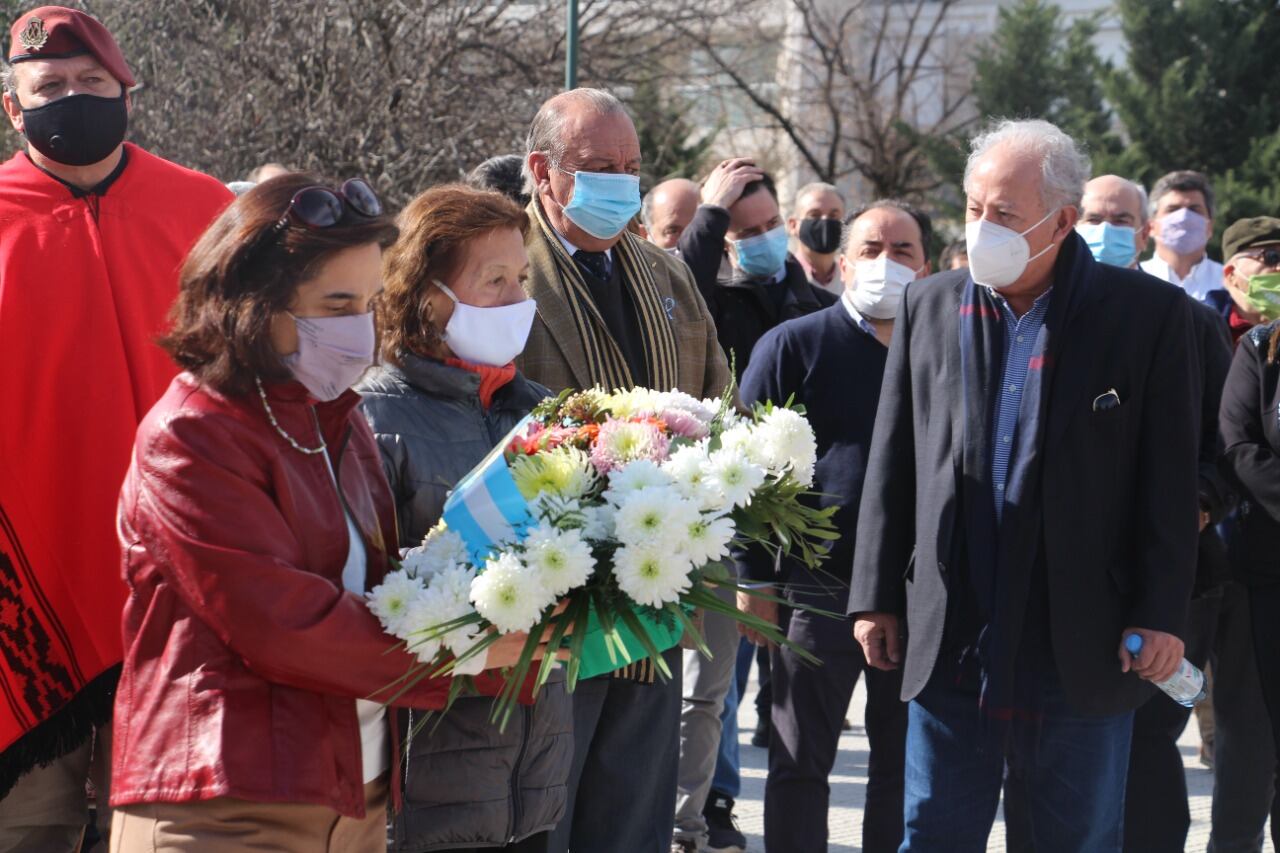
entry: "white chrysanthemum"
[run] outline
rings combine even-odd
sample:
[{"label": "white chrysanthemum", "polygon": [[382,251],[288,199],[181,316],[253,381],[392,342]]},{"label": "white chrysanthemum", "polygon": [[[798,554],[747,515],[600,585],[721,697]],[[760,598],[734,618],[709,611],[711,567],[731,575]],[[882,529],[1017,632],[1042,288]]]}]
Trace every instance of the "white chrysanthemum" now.
[{"label": "white chrysanthemum", "polygon": [[408,602],[402,624],[403,636],[409,652],[417,656],[422,663],[430,663],[435,659],[441,647],[440,633],[436,628],[448,621],[442,612],[441,604],[443,596],[428,589],[421,589],[417,595]]},{"label": "white chrysanthemum", "polygon": [[764,465],[766,461],[764,451],[759,438],[755,434],[751,424],[744,421],[725,430],[721,435],[721,449],[729,451],[757,465]]},{"label": "white chrysanthemum", "polygon": [[543,588],[536,574],[523,565],[517,557],[508,552],[487,561],[483,572],[479,573],[471,583],[470,598],[479,613],[502,633],[526,631],[534,626],[542,612],[553,599]]},{"label": "white chrysanthemum", "polygon": [[797,480],[806,486],[812,485],[814,468],[816,463],[816,441],[811,427],[805,418],[797,412],[782,408],[776,408],[763,417],[754,430],[759,445],[763,448],[767,467],[777,476],[781,477],[789,470]]},{"label": "white chrysanthemum", "polygon": [[608,487],[604,493],[604,498],[617,506],[630,495],[642,489],[658,487],[669,487],[674,485],[674,479],[659,464],[647,459],[634,461],[609,474]]},{"label": "white chrysanthemum", "polygon": [[[470,601],[471,585],[476,575],[474,568],[455,564],[438,573],[432,580],[428,593],[432,598],[439,618],[434,624],[439,626],[476,612]],[[439,639],[444,648],[457,654],[473,646],[480,627],[474,623],[454,628],[439,635]]]},{"label": "white chrysanthemum", "polygon": [[540,583],[552,597],[557,598],[571,590],[584,585],[594,570],[595,560],[590,547],[583,539],[578,530],[561,531],[546,524],[539,524],[530,530],[523,543],[525,564],[539,575]]},{"label": "white chrysanthemum", "polygon": [[749,505],[754,493],[763,483],[766,477],[765,469],[732,450],[723,448],[711,454],[705,468],[708,484],[717,490],[728,504],[736,507]]},{"label": "white chrysanthemum", "polygon": [[731,518],[724,516],[703,515],[687,522],[683,550],[694,566],[699,568],[711,562],[724,558],[729,552],[729,547],[735,533],[735,526]]},{"label": "white chrysanthemum", "polygon": [[405,550],[401,560],[402,568],[412,577],[427,579],[444,569],[454,564],[465,564],[469,562],[469,556],[464,542],[458,534],[450,530],[442,522],[430,530],[424,538],[422,545]]},{"label": "white chrysanthemum", "polygon": [[679,549],[684,534],[685,520],[698,511],[692,503],[681,498],[673,487],[648,487],[629,494],[619,506],[615,518],[615,527],[618,540],[624,545],[654,545],[669,549]]},{"label": "white chrysanthemum", "polygon": [[708,459],[706,442],[702,441],[692,445],[687,445],[676,450],[667,462],[663,464],[661,469],[673,477],[675,489],[686,499],[693,501],[702,510],[714,510],[722,508],[723,500],[717,491],[709,485],[706,479],[705,465]]},{"label": "white chrysanthemum", "polygon": [[380,584],[367,593],[368,604],[369,608],[379,620],[387,633],[400,638],[403,633],[404,620],[410,603],[419,593],[423,587],[422,583],[412,577],[406,571],[400,570],[387,574]]},{"label": "white chrysanthemum", "polygon": [[693,566],[681,552],[656,546],[642,546],[623,547],[616,552],[614,562],[614,574],[620,589],[638,603],[657,608],[679,600],[680,595],[688,590],[691,585],[689,574]]},{"label": "white chrysanthemum", "polygon": [[719,400],[701,401],[686,393],[679,390],[672,390],[663,395],[664,408],[674,408],[690,413],[703,422],[709,424],[713,419],[719,407]]}]

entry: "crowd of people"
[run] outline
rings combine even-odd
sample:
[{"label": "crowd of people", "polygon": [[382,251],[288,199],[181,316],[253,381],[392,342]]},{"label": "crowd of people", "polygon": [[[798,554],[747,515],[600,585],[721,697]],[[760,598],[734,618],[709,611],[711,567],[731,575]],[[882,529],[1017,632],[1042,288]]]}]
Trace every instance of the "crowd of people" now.
[{"label": "crowd of people", "polygon": [[[937,256],[931,217],[906,201],[878,199],[849,210],[837,187],[815,182],[798,190],[788,216],[772,177],[746,156],[721,161],[703,180],[670,179],[640,198],[641,143],[624,105],[604,90],[572,89],[540,105],[523,153],[482,162],[465,182],[425,188],[394,218],[359,175],[336,180],[272,165],[229,187],[126,142],[134,75],[113,36],[88,13],[49,5],[17,17],[3,68],[3,109],[25,144],[0,175],[0,687],[0,851],[512,851],[516,853],[731,853],[747,849],[733,813],[741,789],[737,713],[752,662],[760,667],[758,746],[768,748],[764,846],[775,853],[826,850],[831,773],[855,685],[865,678],[869,757],[862,844],[865,851],[984,851],[1002,795],[1011,850],[1182,851],[1190,822],[1179,737],[1193,712],[1155,689],[1187,660],[1212,676],[1201,727],[1214,778],[1212,851],[1259,851],[1274,804],[1280,697],[1280,219],[1262,216],[1227,224],[1220,263],[1209,258],[1216,199],[1203,174],[1177,170],[1146,189],[1118,175],[1094,177],[1078,144],[1047,121],[997,121],[973,139],[964,177],[966,235]],[[440,520],[449,490],[543,399],[567,389],[653,387],[714,399],[736,384],[739,403],[801,403],[818,440],[813,503],[834,508],[837,531],[821,572],[759,548],[735,553],[739,608],[783,628],[789,647],[709,612],[699,621],[706,648],[665,651],[666,679],[649,659],[568,687],[560,672],[501,729],[488,711],[528,638],[506,634],[469,671],[477,695],[456,696],[451,675],[401,683],[414,658],[385,634],[363,597]],[[542,638],[535,657],[564,655]]]}]

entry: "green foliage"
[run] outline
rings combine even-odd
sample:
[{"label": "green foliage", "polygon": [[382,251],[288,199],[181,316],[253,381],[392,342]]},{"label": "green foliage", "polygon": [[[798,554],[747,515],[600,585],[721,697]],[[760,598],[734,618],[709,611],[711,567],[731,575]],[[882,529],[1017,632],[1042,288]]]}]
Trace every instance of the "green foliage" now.
[{"label": "green foliage", "polygon": [[1092,41],[1099,27],[1096,18],[1078,18],[1067,25],[1060,8],[1046,0],[1021,0],[1017,4],[1000,9],[998,25],[989,43],[974,58],[974,96],[980,114],[990,117],[1041,118],[1054,123],[1086,145],[1096,162],[1117,154],[1121,146],[1111,130],[1111,115],[1104,102],[1102,82],[1111,70],[1098,56]]},{"label": "green foliage", "polygon": [[694,179],[701,177],[714,140],[722,127],[717,126],[696,136],[688,117],[693,105],[681,95],[664,92],[664,84],[649,79],[637,86],[628,105],[637,129],[643,158],[641,177],[642,192],[646,192],[661,181],[680,177]]},{"label": "green foliage", "polygon": [[[1280,77],[1274,70],[1275,45],[1280,42],[1280,17],[1272,0],[1117,0],[1116,5],[1129,49],[1128,68],[1111,76],[1105,90],[1124,126],[1129,143],[1123,159],[1131,174],[1149,182],[1174,169],[1196,169],[1216,177],[1241,168],[1255,153],[1255,141],[1273,135],[1280,126]],[[1275,178],[1263,175],[1267,187]]]}]

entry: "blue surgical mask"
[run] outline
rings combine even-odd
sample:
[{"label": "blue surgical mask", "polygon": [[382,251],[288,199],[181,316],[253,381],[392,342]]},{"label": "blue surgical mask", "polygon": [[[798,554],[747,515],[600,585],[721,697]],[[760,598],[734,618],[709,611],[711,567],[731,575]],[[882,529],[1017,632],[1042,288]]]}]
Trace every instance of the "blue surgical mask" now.
[{"label": "blue surgical mask", "polygon": [[638,176],[626,174],[579,172],[574,173],[574,187],[570,202],[562,208],[571,221],[589,234],[599,239],[610,239],[621,233],[641,208],[640,183]]},{"label": "blue surgical mask", "polygon": [[1098,262],[1119,267],[1127,267],[1131,265],[1137,253],[1136,242],[1136,230],[1131,226],[1120,226],[1105,222],[1091,224],[1081,223],[1077,225],[1076,230],[1086,242],[1093,256]]},{"label": "blue surgical mask", "polygon": [[749,238],[732,242],[735,251],[737,267],[750,276],[770,276],[776,274],[784,265],[788,250],[788,237],[784,226],[779,226],[763,234]]}]

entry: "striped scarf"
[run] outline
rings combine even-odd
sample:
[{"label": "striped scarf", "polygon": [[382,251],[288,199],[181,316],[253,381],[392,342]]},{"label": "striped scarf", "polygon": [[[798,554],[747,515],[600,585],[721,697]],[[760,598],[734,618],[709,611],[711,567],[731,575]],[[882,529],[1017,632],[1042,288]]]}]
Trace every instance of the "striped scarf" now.
[{"label": "striped scarf", "polygon": [[[607,390],[634,388],[635,383],[621,350],[606,326],[577,265],[565,249],[556,232],[546,220],[539,201],[535,198],[528,207],[528,212],[542,236],[541,246],[550,251],[576,328],[584,346],[590,378],[593,384]],[[671,324],[649,265],[643,257],[638,238],[625,230],[613,248],[614,260],[619,263],[622,286],[628,290],[641,333],[650,384],[654,389],[669,390],[676,388],[678,378],[678,350]]]}]

